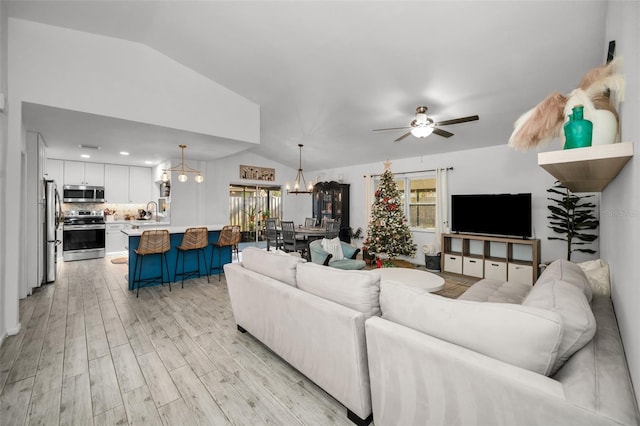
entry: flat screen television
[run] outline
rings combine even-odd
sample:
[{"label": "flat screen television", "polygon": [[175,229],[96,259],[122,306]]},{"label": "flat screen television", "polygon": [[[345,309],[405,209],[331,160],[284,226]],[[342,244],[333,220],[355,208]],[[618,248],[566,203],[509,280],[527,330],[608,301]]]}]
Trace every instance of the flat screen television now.
[{"label": "flat screen television", "polygon": [[518,194],[485,194],[451,195],[451,231],[458,233],[469,233],[474,234],[508,236],[527,238],[532,236],[532,224],[531,193],[522,193]]}]

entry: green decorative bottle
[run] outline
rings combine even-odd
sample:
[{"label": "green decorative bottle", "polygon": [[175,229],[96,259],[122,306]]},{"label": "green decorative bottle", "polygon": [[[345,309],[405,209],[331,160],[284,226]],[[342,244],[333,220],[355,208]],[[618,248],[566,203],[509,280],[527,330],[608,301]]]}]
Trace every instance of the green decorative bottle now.
[{"label": "green decorative bottle", "polygon": [[569,116],[569,121],[564,125],[565,141],[564,149],[570,149],[575,148],[588,147],[592,145],[593,123],[590,121],[583,118],[583,105],[577,105],[571,109],[573,113]]}]

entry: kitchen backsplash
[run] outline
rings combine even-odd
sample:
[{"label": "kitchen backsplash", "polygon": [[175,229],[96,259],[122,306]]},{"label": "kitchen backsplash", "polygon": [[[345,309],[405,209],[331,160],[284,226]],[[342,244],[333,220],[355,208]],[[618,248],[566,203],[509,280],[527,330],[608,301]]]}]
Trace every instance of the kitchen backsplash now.
[{"label": "kitchen backsplash", "polygon": [[[137,219],[139,209],[146,209],[147,204],[128,204],[106,203],[62,203],[62,212],[82,210],[100,210],[105,211],[105,214],[113,216],[113,220],[127,220],[127,217],[131,219]],[[159,211],[160,217],[164,216],[167,212]],[[150,208],[153,210],[155,206]]]}]

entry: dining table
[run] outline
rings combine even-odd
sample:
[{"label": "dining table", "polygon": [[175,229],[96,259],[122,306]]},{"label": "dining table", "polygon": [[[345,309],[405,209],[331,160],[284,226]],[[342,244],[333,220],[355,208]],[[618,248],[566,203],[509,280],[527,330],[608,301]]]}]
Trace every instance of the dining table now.
[{"label": "dining table", "polygon": [[310,227],[298,226],[295,230],[296,236],[302,236],[308,240],[311,241],[325,237],[326,230],[322,227]]}]

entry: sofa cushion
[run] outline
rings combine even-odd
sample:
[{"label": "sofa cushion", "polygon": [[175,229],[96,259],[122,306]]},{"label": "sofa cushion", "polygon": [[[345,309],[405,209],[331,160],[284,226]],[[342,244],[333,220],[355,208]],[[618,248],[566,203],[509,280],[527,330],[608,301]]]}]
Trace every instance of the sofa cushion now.
[{"label": "sofa cushion", "polygon": [[320,297],[327,299],[363,313],[365,318],[380,315],[379,295],[380,275],[378,271],[359,271],[335,269],[309,262],[304,264],[300,264],[297,269],[297,284],[300,289]]},{"label": "sofa cushion", "polygon": [[384,281],[381,286],[380,301],[382,317],[438,338],[510,364],[542,374],[548,375],[556,359],[558,349],[562,336],[562,321],[559,314],[545,309],[506,303],[479,302],[451,299],[428,293],[424,290],[394,282]]},{"label": "sofa cushion", "polygon": [[296,287],[296,268],[298,264],[306,262],[305,260],[299,257],[290,255],[284,252],[277,250],[268,251],[253,247],[247,247],[242,252],[242,263],[245,268],[285,283],[292,286]]},{"label": "sofa cushion", "polygon": [[526,306],[550,310],[557,313],[561,316],[564,330],[557,357],[552,370],[551,374],[555,374],[568,358],[588,343],[594,336],[596,329],[596,323],[588,301],[582,290],[573,285],[558,279],[535,283],[536,284],[524,300],[522,304]]},{"label": "sofa cushion", "polygon": [[590,304],[592,297],[592,290],[588,280],[583,270],[576,264],[563,259],[560,259],[553,262],[546,267],[536,282],[536,286],[547,281],[560,280],[573,285],[581,289]]},{"label": "sofa cushion", "polygon": [[508,303],[512,303],[521,304],[524,299],[531,289],[531,285],[522,283],[490,279],[482,279],[473,285],[460,296],[457,300],[463,300],[483,302]]},{"label": "sofa cushion", "polygon": [[337,237],[332,239],[322,238],[321,245],[323,249],[332,255],[331,260],[340,260],[344,259],[341,242],[339,238]]}]

